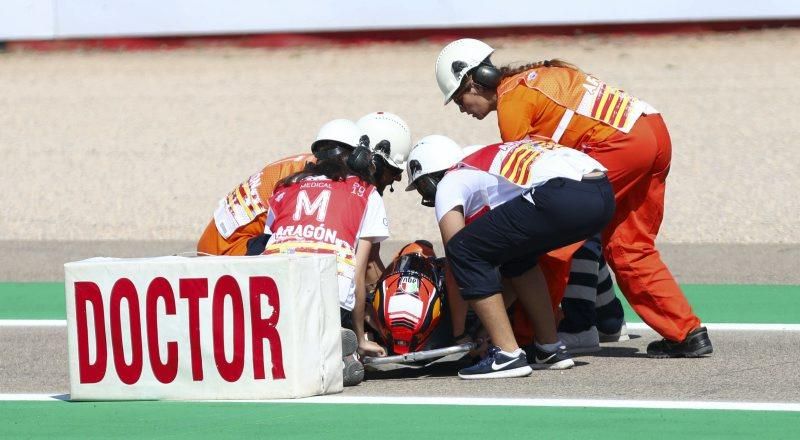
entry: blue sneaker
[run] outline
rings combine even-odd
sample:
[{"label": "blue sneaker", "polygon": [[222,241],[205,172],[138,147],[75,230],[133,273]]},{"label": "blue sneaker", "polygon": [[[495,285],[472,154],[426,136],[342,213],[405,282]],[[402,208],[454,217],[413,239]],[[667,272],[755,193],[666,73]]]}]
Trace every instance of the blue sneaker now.
[{"label": "blue sneaker", "polygon": [[538,370],[562,370],[571,368],[575,365],[573,360],[569,354],[565,345],[559,345],[555,351],[549,352],[539,348],[536,343],[534,343],[526,347],[530,353],[528,360],[532,368]]},{"label": "blue sneaker", "polygon": [[521,348],[512,353],[506,353],[494,346],[489,348],[488,355],[483,359],[474,365],[460,370],[458,376],[463,379],[475,379],[504,378],[521,377],[530,375],[532,370],[527,361],[526,354]]}]

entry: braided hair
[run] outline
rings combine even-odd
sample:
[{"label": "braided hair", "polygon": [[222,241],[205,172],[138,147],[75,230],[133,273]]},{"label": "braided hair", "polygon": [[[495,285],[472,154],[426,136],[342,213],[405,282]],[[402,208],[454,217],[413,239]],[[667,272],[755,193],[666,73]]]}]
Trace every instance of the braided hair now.
[{"label": "braided hair", "polygon": [[516,66],[508,65],[499,67],[501,75],[501,81],[509,77],[513,76],[531,69],[542,67],[558,67],[567,68],[579,71],[581,71],[581,69],[570,63],[560,59],[553,59],[549,60],[545,60]]}]

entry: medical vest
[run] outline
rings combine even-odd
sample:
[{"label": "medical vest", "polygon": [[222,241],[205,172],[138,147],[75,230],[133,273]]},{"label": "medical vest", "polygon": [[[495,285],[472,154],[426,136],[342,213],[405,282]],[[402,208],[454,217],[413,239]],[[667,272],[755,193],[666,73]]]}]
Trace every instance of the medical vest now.
[{"label": "medical vest", "polygon": [[[583,153],[550,141],[536,140],[518,141],[489,145],[466,157],[446,174],[437,191],[437,220],[447,211],[460,204],[464,207],[465,222],[470,223],[489,210],[519,195],[527,189],[541,185],[553,178],[561,177],[579,181],[586,174],[596,171],[607,171],[600,163]],[[474,170],[484,174],[457,172],[463,170]],[[461,179],[460,184],[451,186],[450,180]]]},{"label": "medical vest", "polygon": [[375,191],[375,187],[366,183],[356,176],[349,176],[345,181],[335,181],[322,177],[315,176],[291,185],[277,188],[269,200],[270,216],[275,218],[269,226],[272,235],[263,254],[323,253],[337,255],[337,273],[339,281],[340,306],[351,311],[355,302],[354,286],[355,272],[355,250],[371,193]]},{"label": "medical vest", "polygon": [[548,140],[529,139],[525,140],[495,144],[487,146],[466,157],[458,164],[454,168],[466,167],[484,171],[504,179],[524,189],[538,186],[553,178],[562,177],[580,181],[584,175],[596,171],[606,171],[605,167],[586,154]]},{"label": "medical vest", "polygon": [[280,160],[268,165],[239,185],[219,201],[214,213],[214,220],[217,230],[221,236],[227,239],[239,228],[250,223],[260,215],[266,212],[269,206],[267,202],[272,194],[275,186],[280,180],[304,169],[306,163],[314,161],[314,156],[310,154],[302,154]]},{"label": "medical vest", "polygon": [[548,137],[557,143],[578,114],[626,133],[628,133],[642,114],[658,113],[655,109],[645,102],[605,83],[594,77],[574,69],[561,67],[538,67],[516,75],[503,82],[497,90],[498,101],[502,100],[504,95],[521,85],[538,91],[566,110],[560,119],[544,120],[540,123],[532,120],[533,134]]}]

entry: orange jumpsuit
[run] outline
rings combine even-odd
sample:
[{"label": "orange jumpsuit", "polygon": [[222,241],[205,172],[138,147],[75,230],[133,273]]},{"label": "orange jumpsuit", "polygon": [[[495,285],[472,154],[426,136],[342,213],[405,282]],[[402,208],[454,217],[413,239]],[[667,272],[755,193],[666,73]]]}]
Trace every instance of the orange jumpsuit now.
[{"label": "orange jumpsuit", "polygon": [[[637,314],[652,328],[669,340],[683,341],[689,332],[701,324],[655,247],[655,238],[663,218],[665,183],[671,160],[671,141],[666,127],[660,115],[649,105],[582,72],[564,67],[537,67],[503,80],[497,90],[497,111],[502,141],[514,141],[530,136],[548,137],[563,145],[582,150],[607,167],[610,181],[614,189],[617,206],[614,218],[603,233],[604,256],[614,272],[620,289]],[[570,264],[567,258],[562,264]]]},{"label": "orange jumpsuit", "polygon": [[[264,233],[269,199],[277,183],[284,178],[302,170],[308,162],[315,162],[313,154],[302,154],[282,159],[266,165],[263,169],[238,186],[221,200],[214,216],[209,223],[199,240],[197,247],[198,252],[213,255],[220,255],[241,256],[246,254],[248,241]],[[235,229],[226,237],[218,228],[219,218],[228,218],[233,224]]]}]

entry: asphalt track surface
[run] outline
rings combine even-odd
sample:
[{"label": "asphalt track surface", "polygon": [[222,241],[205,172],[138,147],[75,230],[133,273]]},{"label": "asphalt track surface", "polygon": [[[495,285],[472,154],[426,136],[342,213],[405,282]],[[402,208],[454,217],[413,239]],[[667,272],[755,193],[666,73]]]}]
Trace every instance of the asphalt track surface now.
[{"label": "asphalt track surface", "polygon": [[[530,379],[487,381],[462,381],[453,376],[458,366],[450,364],[414,371],[377,372],[359,386],[345,389],[345,396],[429,396],[606,399],[634,399],[769,402],[800,402],[800,376],[796,373],[800,358],[800,331],[711,331],[715,352],[711,357],[699,359],[651,360],[644,355],[645,345],[658,337],[653,331],[636,327],[632,341],[605,345],[601,352],[577,357],[577,368],[562,372],[535,372]],[[756,279],[753,286],[731,284],[732,274],[740,270],[751,270],[762,274],[770,272],[766,266],[753,264],[756,255],[773,253],[771,261],[793,260],[776,256],[798,252],[796,246],[780,245],[736,249],[738,253],[751,257],[749,269],[730,264],[734,255],[727,247],[668,246],[664,257],[673,258],[691,254],[695,260],[708,263],[699,268],[696,264],[677,265],[679,282],[687,286],[687,297],[696,298],[695,306],[702,317],[705,312],[707,322],[800,323],[799,289],[790,285],[797,284],[795,271],[788,270],[783,275]],[[24,327],[0,327],[0,393],[68,393],[66,334],[65,327]],[[63,319],[59,283],[40,283],[41,288],[29,284],[28,305],[21,299],[20,311],[0,313],[0,319],[16,318]],[[52,305],[36,304],[36,289],[54,291]],[[139,249],[127,248],[131,254],[140,254],[159,246],[152,243]],[[400,244],[388,243],[383,253],[390,254]],[[6,283],[4,292],[15,291],[14,285]],[[633,323],[639,320],[628,311],[628,320]],[[49,254],[39,254],[39,261],[47,260]],[[97,248],[85,251],[96,255]]]},{"label": "asphalt track surface", "polygon": [[[403,370],[369,373],[368,380],[358,386],[345,389],[343,396],[439,397],[577,399],[620,399],[674,401],[723,401],[800,403],[800,377],[797,373],[797,366],[800,361],[800,331],[711,331],[715,350],[714,355],[706,358],[658,360],[648,359],[644,353],[646,345],[658,336],[650,330],[632,330],[633,340],[624,343],[606,344],[599,353],[575,356],[576,368],[564,371],[535,371],[530,378],[484,381],[464,381],[455,376],[457,365],[432,366],[423,370]],[[2,353],[0,393],[46,394],[65,395],[69,393],[69,380],[67,368],[66,331],[64,327],[50,328],[0,327],[0,349]]]},{"label": "asphalt track surface", "polygon": [[[633,337],[627,342],[606,345],[596,354],[576,356],[576,367],[566,371],[538,371],[528,378],[479,381],[463,381],[454,376],[458,365],[443,365],[422,370],[373,373],[359,386],[346,388],[342,394],[309,399],[307,403],[293,402],[69,402],[65,327],[0,327],[0,437],[7,438],[240,438],[245,437],[290,438],[351,438],[356,428],[360,436],[388,438],[460,438],[478,433],[492,437],[529,438],[531,430],[544,437],[616,439],[646,435],[653,439],[698,438],[791,438],[800,420],[800,377],[795,373],[800,362],[800,301],[800,287],[789,285],[686,285],[684,289],[700,314],[715,322],[789,323],[788,330],[748,331],[711,330],[716,353],[707,358],[656,360],[644,357],[645,345],[658,337],[627,311]],[[0,319],[16,318],[63,319],[63,307],[58,297],[63,294],[60,283],[0,283],[0,304],[5,307]],[[15,292],[28,296],[8,306]],[[51,300],[42,305],[34,293]]]},{"label": "asphalt track surface", "polygon": [[[364,383],[321,401],[338,404],[256,403],[108,402],[70,403],[48,398],[44,401],[20,402],[27,395],[70,398],[65,327],[0,327],[0,437],[117,438],[137,437],[200,438],[267,437],[276,438],[351,438],[356,425],[361,435],[385,438],[429,437],[460,438],[491,429],[495,437],[528,438],[531,431],[545,437],[595,438],[614,439],[643,435],[673,440],[677,436],[711,438],[789,438],[800,422],[800,348],[800,331],[710,331],[716,352],[708,358],[655,360],[644,357],[644,348],[658,335],[633,323],[638,319],[627,310],[634,337],[628,342],[607,345],[596,354],[576,356],[576,367],[566,371],[537,371],[529,378],[485,381],[462,381],[455,376],[458,365],[446,364],[423,369],[372,373]],[[800,281],[795,267],[800,246],[789,244],[753,245],[668,245],[661,245],[663,255],[705,322],[800,324]],[[63,319],[62,263],[96,255],[139,256],[172,254],[191,250],[192,242],[65,242],[45,243],[0,241],[0,293],[0,319]],[[387,261],[403,242],[387,242],[381,251]],[[718,410],[714,405],[757,406],[756,410]],[[596,408],[609,402],[626,408]],[[573,407],[559,407],[569,398]],[[790,405],[790,411],[773,411]],[[510,399],[521,399],[518,407]]]}]

